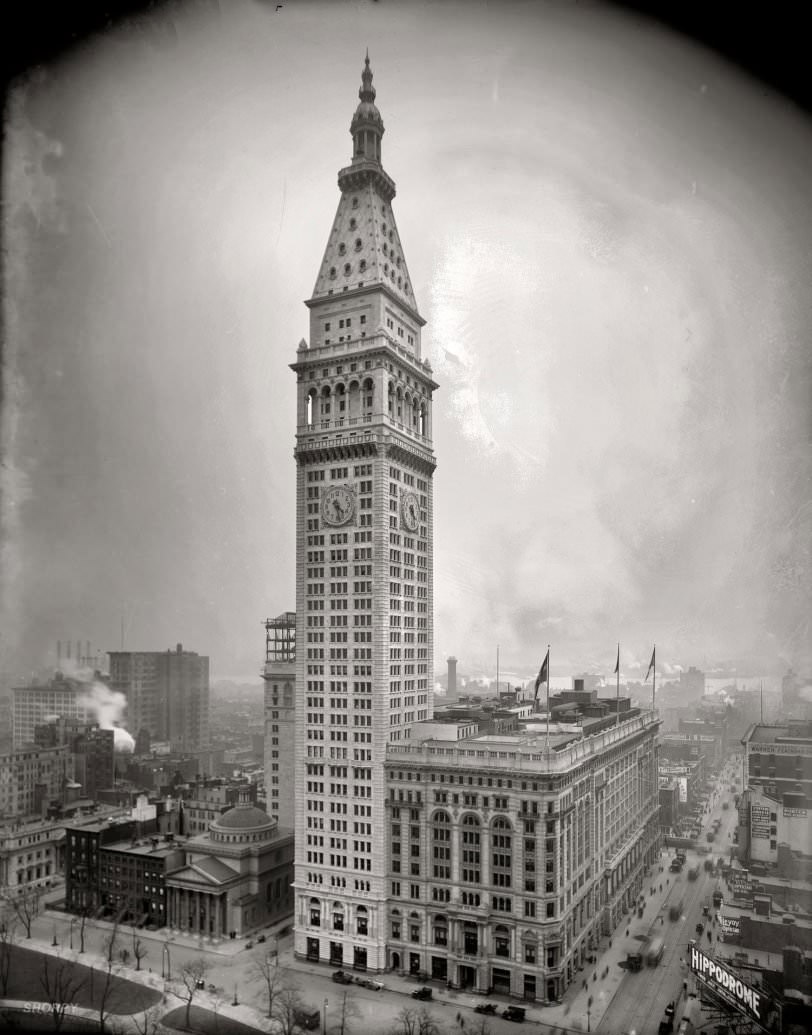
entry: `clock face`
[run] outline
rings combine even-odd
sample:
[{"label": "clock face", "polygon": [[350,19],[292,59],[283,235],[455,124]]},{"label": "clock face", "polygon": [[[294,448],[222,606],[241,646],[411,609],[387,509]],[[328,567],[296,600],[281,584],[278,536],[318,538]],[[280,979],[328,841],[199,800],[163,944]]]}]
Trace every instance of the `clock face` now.
[{"label": "clock face", "polygon": [[322,518],[327,524],[337,526],[348,523],[353,517],[355,506],[355,496],[351,489],[340,486],[329,489],[322,498],[321,505]]},{"label": "clock face", "polygon": [[415,531],[419,525],[420,515],[419,501],[416,495],[411,492],[405,492],[401,499],[401,508],[403,521],[407,529],[411,531]]}]

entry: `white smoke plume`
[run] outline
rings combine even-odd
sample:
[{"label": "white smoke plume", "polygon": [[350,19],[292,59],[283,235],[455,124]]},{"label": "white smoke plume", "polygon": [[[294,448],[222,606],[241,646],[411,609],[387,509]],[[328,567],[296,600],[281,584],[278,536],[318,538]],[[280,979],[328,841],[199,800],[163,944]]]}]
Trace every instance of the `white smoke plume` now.
[{"label": "white smoke plume", "polygon": [[62,666],[63,673],[70,679],[81,684],[84,690],[78,701],[85,708],[94,712],[100,729],[114,729],[114,751],[119,752],[132,753],[136,745],[134,739],[125,727],[121,725],[127,704],[126,697],[123,693],[113,690],[100,680],[91,669],[78,667],[68,659]]}]

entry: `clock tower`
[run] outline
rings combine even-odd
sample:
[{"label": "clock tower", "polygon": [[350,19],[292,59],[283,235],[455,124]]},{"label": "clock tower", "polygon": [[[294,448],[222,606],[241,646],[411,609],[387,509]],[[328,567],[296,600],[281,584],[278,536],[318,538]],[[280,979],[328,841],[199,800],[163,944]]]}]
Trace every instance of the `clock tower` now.
[{"label": "clock tower", "polygon": [[433,716],[433,526],[432,369],[422,353],[420,317],[392,207],[396,186],[382,166],[383,125],[367,55],[356,110],[351,122],[352,160],[338,175],[340,198],[309,306],[311,339],[300,343],[292,368],[297,377],[296,651],[295,796],[295,951],[298,956],[375,972],[385,969],[387,866],[384,765],[388,744],[408,742],[412,723]]}]

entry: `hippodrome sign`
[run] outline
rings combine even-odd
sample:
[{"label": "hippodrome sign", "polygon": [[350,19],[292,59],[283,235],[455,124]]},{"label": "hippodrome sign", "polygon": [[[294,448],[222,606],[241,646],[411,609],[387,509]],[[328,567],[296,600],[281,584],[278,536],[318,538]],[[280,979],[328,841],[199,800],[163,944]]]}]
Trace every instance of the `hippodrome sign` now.
[{"label": "hippodrome sign", "polygon": [[769,997],[747,985],[725,967],[706,955],[699,949],[692,945],[690,955],[689,966],[699,979],[711,987],[714,992],[737,1008],[740,1012],[745,1013],[761,1024],[765,1024],[773,1008]]}]

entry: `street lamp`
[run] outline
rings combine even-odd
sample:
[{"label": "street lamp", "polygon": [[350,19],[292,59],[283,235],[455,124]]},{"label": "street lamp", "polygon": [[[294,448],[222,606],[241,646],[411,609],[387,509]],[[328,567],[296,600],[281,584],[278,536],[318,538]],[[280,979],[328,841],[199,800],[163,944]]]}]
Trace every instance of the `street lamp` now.
[{"label": "street lamp", "polygon": [[235,1006],[235,1007],[239,1005],[237,995],[237,985],[235,982],[234,991],[234,998],[231,1006]]},{"label": "street lamp", "polygon": [[56,932],[56,926],[54,925],[53,931],[53,935],[52,946],[56,947],[58,944]]},{"label": "street lamp", "polygon": [[170,980],[170,966],[171,962],[169,948],[165,942],[162,949],[162,977],[166,980]]},{"label": "street lamp", "polygon": [[325,1034],[326,1035],[327,1031],[327,1017],[328,999],[326,996],[324,1000],[323,1013],[323,1026]]},{"label": "street lamp", "polygon": [[70,949],[73,950],[73,943],[72,939],[73,935],[73,927],[78,918],[73,916],[70,922],[69,929]]},{"label": "street lamp", "polygon": [[593,997],[589,995],[587,1003],[587,1032],[589,1033],[591,1030],[591,1008],[593,1001]]}]

